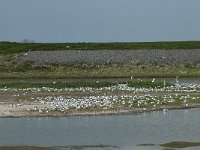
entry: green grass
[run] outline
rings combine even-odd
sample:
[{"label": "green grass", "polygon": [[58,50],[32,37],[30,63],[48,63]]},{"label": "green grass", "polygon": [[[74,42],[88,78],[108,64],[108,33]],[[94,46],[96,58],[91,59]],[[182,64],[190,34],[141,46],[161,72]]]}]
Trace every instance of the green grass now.
[{"label": "green grass", "polygon": [[83,82],[70,82],[66,83],[62,82],[52,83],[36,83],[20,82],[14,83],[0,84],[0,88],[6,88],[4,87],[9,88],[41,88],[43,87],[56,88],[60,89],[65,88],[69,88],[86,87],[91,87],[96,88],[103,87],[107,87],[112,86],[117,84],[110,82],[85,82],[81,81]]},{"label": "green grass", "polygon": [[189,101],[187,102],[192,103],[200,103],[200,99],[198,98],[196,99],[189,99]]},{"label": "green grass", "polygon": [[[86,87],[98,88],[101,87],[108,87],[112,86],[117,85],[117,83],[109,82],[89,82],[81,81],[79,82],[65,82],[47,83],[39,83],[21,82],[16,82],[12,83],[0,84],[0,88],[34,88],[41,88],[43,87],[56,88],[60,89],[65,88],[69,88]],[[163,83],[159,82],[154,82],[154,83],[146,81],[142,82],[128,82],[128,86],[131,87],[144,87],[148,88],[153,87],[163,87]],[[174,84],[168,83],[166,83],[166,86],[170,86]]]},{"label": "green grass", "polygon": [[101,43],[26,43],[6,42],[0,42],[0,54],[9,54],[20,53],[30,51],[36,51],[40,50],[44,51],[63,50],[71,49],[72,50],[90,50],[109,49],[113,50],[124,49],[199,49],[200,47],[200,41],[184,41],[178,42],[174,41],[172,42],[121,42]]},{"label": "green grass", "polygon": [[128,78],[132,77],[137,79],[138,78],[175,78],[176,76],[181,77],[200,77],[200,66],[193,67],[189,68],[182,65],[172,66],[168,66],[160,67],[154,66],[148,65],[150,66],[134,66],[127,64],[123,64],[125,65],[103,65],[99,67],[98,68],[94,66],[92,67],[70,66],[53,66],[34,68],[23,66],[13,66],[15,65],[7,66],[1,66],[0,64],[0,79],[24,79],[43,78],[48,79],[52,78],[57,79],[84,78]]},{"label": "green grass", "polygon": [[158,82],[144,81],[139,81],[137,82],[128,82],[128,86],[131,87],[140,87],[151,88],[149,87],[153,88],[158,87],[162,88],[163,87],[174,86],[174,84],[170,83],[165,83],[165,86],[163,82]]}]

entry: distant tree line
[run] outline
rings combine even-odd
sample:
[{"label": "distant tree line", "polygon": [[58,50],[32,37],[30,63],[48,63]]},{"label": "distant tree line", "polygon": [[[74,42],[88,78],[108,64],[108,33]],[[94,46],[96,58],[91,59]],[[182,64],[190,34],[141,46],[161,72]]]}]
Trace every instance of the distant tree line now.
[{"label": "distant tree line", "polygon": [[20,42],[22,43],[35,43],[35,40],[25,39]]}]

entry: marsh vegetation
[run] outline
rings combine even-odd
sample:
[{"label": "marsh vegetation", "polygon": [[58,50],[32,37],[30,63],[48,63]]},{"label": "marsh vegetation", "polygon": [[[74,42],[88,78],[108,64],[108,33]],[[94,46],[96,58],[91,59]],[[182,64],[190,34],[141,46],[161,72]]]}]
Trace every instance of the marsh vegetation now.
[{"label": "marsh vegetation", "polygon": [[[174,150],[174,148],[180,148],[178,149],[185,148],[196,147],[200,146],[200,142],[193,142],[179,141],[173,141],[171,142],[158,145],[165,148],[163,149],[166,150]],[[157,145],[155,144],[138,144],[138,146],[150,147],[155,146]]]},{"label": "marsh vegetation", "polygon": [[0,79],[30,79],[37,78],[46,79],[51,78],[58,79],[81,78],[132,78],[130,77],[137,78],[161,78],[165,77],[168,78],[183,77],[192,78],[200,76],[200,66],[198,65],[195,66],[191,65],[190,66],[184,65],[167,65],[163,66],[147,65],[138,65],[134,63],[126,64],[121,64],[99,65],[89,65],[85,64],[81,65],[77,64],[78,65],[42,65],[36,66],[32,64],[34,63],[28,62],[22,63],[17,63],[17,61],[13,61],[11,58],[11,62],[2,60],[0,67]]},{"label": "marsh vegetation", "polygon": [[110,49],[118,50],[121,49],[196,49],[200,48],[200,42],[198,41],[194,41],[170,42],[124,42],[104,43],[24,43],[8,42],[4,41],[6,42],[0,42],[0,54],[7,54],[20,53],[30,51],[36,51],[40,50],[45,51],[64,50],[71,49],[80,50],[91,50]]},{"label": "marsh vegetation", "polygon": [[0,147],[0,150],[78,150],[93,149],[97,148],[99,149],[103,149],[101,150],[108,148],[116,148],[116,146],[112,146],[104,144],[100,144],[96,145],[75,145],[63,146],[47,147],[43,147],[27,146],[4,146]]}]

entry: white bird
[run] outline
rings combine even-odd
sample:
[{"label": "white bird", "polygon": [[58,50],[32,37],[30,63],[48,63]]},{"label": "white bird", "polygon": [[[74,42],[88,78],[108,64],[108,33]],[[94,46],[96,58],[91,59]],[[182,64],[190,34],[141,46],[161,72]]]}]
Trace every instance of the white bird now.
[{"label": "white bird", "polygon": [[153,78],[152,82],[155,82],[155,78]]},{"label": "white bird", "polygon": [[167,112],[169,110],[167,109],[163,109],[163,112]]},{"label": "white bird", "polygon": [[166,84],[165,79],[163,82],[164,82],[164,87]]}]

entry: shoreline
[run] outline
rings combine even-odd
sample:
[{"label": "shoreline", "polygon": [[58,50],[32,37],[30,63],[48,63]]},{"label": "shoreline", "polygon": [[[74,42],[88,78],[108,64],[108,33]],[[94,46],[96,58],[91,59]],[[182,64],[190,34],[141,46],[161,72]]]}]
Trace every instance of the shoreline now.
[{"label": "shoreline", "polygon": [[[106,116],[125,115],[139,115],[147,113],[155,112],[159,112],[164,111],[162,112],[167,112],[171,110],[189,109],[200,108],[200,104],[196,104],[192,103],[194,104],[183,105],[175,106],[164,106],[166,105],[156,107],[146,108],[137,108],[129,110],[123,109],[125,110],[110,110],[100,111],[96,111],[86,112],[88,111],[82,112],[78,112],[67,113],[57,112],[41,113],[32,111],[30,112],[18,111],[20,112],[13,112],[7,115],[0,115],[0,118],[14,118],[39,117],[53,117],[57,118],[62,117],[71,117],[78,116],[82,117],[87,116]],[[0,113],[2,114],[1,111]]]}]

